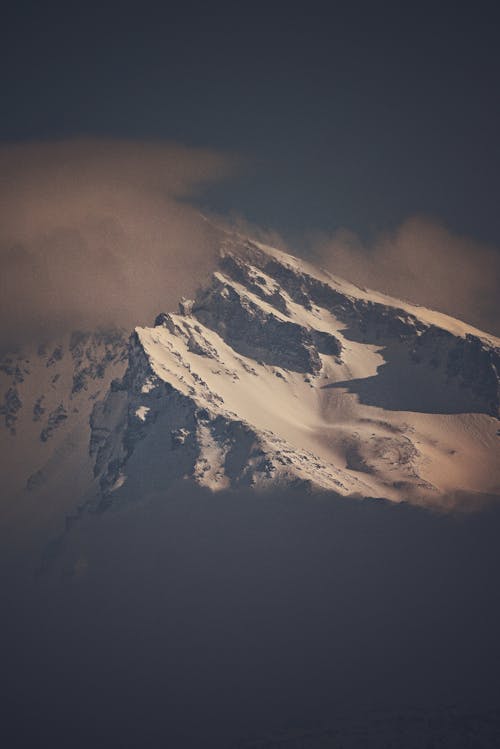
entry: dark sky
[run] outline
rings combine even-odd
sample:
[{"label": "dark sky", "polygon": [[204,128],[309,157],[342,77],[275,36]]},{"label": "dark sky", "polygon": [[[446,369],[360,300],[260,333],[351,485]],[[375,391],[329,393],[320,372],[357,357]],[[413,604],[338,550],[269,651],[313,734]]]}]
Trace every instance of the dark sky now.
[{"label": "dark sky", "polygon": [[15,3],[2,15],[2,109],[0,139],[6,141],[87,135],[151,139],[169,139],[191,145],[232,150],[249,157],[250,169],[234,182],[213,188],[204,201],[214,210],[242,213],[248,219],[293,236],[313,230],[332,231],[343,225],[366,237],[375,231],[392,228],[411,215],[422,214],[444,221],[451,230],[500,245],[500,151],[498,137],[500,130],[500,56],[498,12],[470,5],[467,11],[414,3],[386,4],[333,3],[320,12],[311,6],[258,8],[254,3],[172,7],[168,2],[160,11],[140,6],[94,10],[86,4],[61,9],[52,5]]}]

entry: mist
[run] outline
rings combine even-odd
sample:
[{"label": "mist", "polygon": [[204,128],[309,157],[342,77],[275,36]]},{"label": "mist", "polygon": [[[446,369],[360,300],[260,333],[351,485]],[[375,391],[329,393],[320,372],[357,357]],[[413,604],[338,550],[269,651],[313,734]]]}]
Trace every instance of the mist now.
[{"label": "mist", "polygon": [[[181,295],[192,295],[214,267],[218,241],[217,230],[196,208],[205,187],[229,179],[241,171],[245,160],[235,154],[185,147],[178,144],[98,139],[74,139],[1,146],[0,154],[0,350],[48,338],[75,328],[118,327],[129,329],[138,324],[150,324],[159,311],[175,308]],[[446,312],[493,333],[500,334],[497,298],[500,281],[500,254],[495,247],[455,234],[439,222],[423,217],[413,217],[367,244],[352,230],[340,230],[332,235],[310,230],[305,241],[296,241],[306,256],[343,278]],[[243,218],[217,216],[217,222],[283,248],[294,243],[283,240],[278,229],[251,224]]]},{"label": "mist", "polygon": [[393,230],[379,233],[372,242],[364,242],[353,230],[340,230],[332,235],[318,235],[309,238],[310,252],[314,260],[335,274],[357,283],[446,313],[470,323],[483,330],[500,335],[500,316],[498,308],[498,295],[500,287],[500,252],[495,247],[452,232],[440,222],[424,217],[411,217]]},{"label": "mist", "polygon": [[214,260],[215,246],[212,229],[190,202],[206,184],[226,178],[239,167],[236,156],[171,144],[112,140],[70,140],[66,141],[3,146],[0,150],[0,347],[51,336],[76,327],[129,327],[150,322],[159,311],[176,305],[181,294],[189,295],[209,271]]}]

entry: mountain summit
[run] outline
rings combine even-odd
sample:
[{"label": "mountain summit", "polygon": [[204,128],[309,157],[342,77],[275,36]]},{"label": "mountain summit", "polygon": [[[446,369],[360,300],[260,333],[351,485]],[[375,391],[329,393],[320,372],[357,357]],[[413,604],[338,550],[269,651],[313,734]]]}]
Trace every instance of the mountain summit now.
[{"label": "mountain summit", "polygon": [[90,419],[90,450],[104,507],[124,496],[162,492],[175,480],[186,478],[212,490],[241,487],[299,486],[350,496],[434,504],[459,500],[462,496],[500,493],[499,429],[500,385],[500,341],[448,316],[352,285],[285,253],[248,239],[230,236],[222,244],[218,266],[209,283],[191,300],[181,300],[178,313],[161,312],[152,327],[137,327],[130,340],[127,369],[123,378],[113,381],[105,399],[95,404]]},{"label": "mountain summit", "polygon": [[[236,235],[224,235],[216,271],[192,300],[181,299],[177,313],[161,312],[152,327],[137,327],[129,339],[118,332],[73,333],[61,341],[5,357],[0,363],[3,391],[2,451],[12,469],[10,492],[50,500],[54,514],[89,505],[103,509],[128,499],[160,494],[183,478],[209,489],[295,487],[353,497],[376,498],[440,506],[500,495],[500,340],[451,317],[348,283],[286,253]],[[54,507],[54,497],[66,496],[63,509]]]}]

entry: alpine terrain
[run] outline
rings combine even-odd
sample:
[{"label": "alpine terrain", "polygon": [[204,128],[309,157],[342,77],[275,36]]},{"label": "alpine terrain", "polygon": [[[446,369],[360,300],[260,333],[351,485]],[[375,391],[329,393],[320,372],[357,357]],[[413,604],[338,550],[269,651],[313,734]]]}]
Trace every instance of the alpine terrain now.
[{"label": "alpine terrain", "polygon": [[130,337],[120,332],[75,332],[63,340],[4,356],[1,362],[2,450],[12,469],[9,490],[14,497],[53,497],[56,487],[67,486],[65,506],[52,508],[55,517],[87,507],[102,510],[133,498],[160,494],[175,482],[186,479],[214,491],[242,487],[259,489],[294,486],[354,498],[372,498],[442,507],[476,503],[500,494],[500,340],[446,315],[351,284],[290,255],[240,236],[224,235],[218,265],[207,285],[191,300],[181,299],[178,312],[161,312],[151,327],[137,327]]}]

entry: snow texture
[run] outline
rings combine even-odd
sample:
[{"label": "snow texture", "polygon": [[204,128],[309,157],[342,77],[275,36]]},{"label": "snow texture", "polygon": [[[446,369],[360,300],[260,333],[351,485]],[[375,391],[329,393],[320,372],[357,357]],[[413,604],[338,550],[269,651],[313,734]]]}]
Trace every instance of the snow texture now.
[{"label": "snow texture", "polygon": [[105,399],[95,405],[91,418],[91,453],[103,496],[110,502],[124,492],[161,492],[176,480],[187,478],[213,490],[238,487],[304,486],[312,491],[324,490],[347,496],[380,498],[440,505],[467,495],[480,496],[500,493],[500,441],[497,433],[500,402],[500,340],[445,315],[352,285],[280,251],[240,237],[229,236],[222,246],[219,266],[208,285],[192,300],[181,300],[178,313],[159,313],[154,326],[137,328],[130,339],[128,368],[121,382],[114,382]]}]

